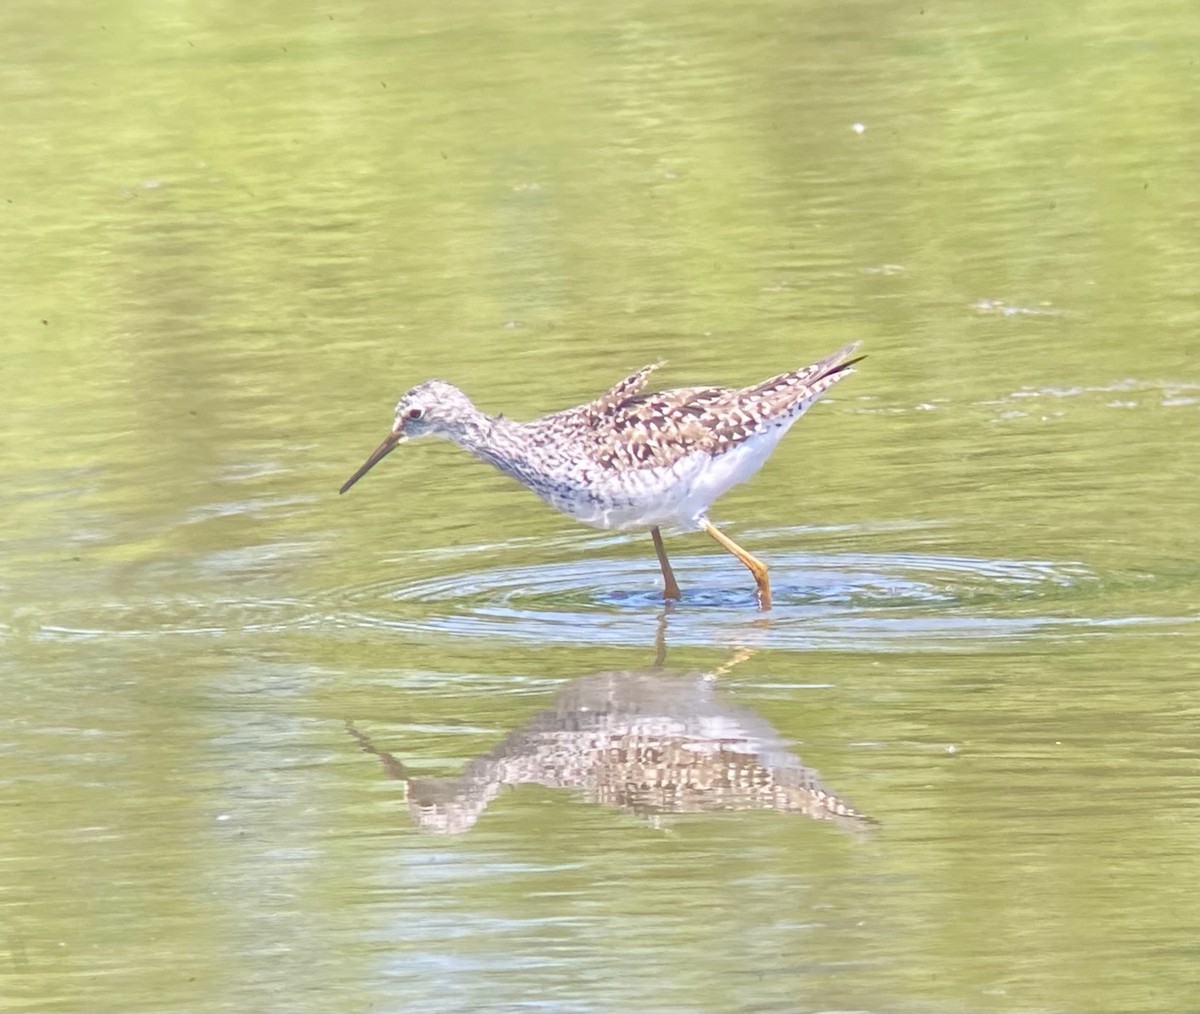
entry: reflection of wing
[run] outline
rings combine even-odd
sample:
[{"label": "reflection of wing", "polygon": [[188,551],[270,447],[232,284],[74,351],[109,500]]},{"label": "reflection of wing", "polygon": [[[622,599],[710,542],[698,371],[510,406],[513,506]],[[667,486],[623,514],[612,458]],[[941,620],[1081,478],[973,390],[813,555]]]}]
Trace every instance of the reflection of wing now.
[{"label": "reflection of wing", "polygon": [[849,829],[865,829],[875,823],[821,785],[816,771],[801,765],[775,730],[755,712],[726,702],[709,679],[699,673],[682,676],[653,671],[599,673],[568,684],[554,705],[488,753],[468,763],[461,776],[436,779],[405,778],[411,814],[422,829],[453,834],[468,830],[505,785],[534,784],[582,791],[589,800],[640,815],[758,809],[798,813],[816,819],[833,819]]}]

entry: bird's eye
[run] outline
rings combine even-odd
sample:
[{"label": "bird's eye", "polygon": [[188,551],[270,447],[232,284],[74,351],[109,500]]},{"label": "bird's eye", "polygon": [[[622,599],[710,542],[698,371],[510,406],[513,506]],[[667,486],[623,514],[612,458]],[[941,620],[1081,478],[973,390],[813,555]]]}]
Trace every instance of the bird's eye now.
[{"label": "bird's eye", "polygon": [[412,407],[406,413],[406,418],[413,421],[420,420],[424,414],[424,410],[419,407]]}]

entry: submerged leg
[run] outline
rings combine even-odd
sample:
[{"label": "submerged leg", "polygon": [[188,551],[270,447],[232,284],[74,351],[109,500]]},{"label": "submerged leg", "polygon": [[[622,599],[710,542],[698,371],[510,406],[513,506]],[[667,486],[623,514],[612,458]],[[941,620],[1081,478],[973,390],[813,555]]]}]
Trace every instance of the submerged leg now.
[{"label": "submerged leg", "polygon": [[736,543],[705,519],[701,525],[702,529],[732,554],[752,572],[756,582],[758,603],[761,610],[770,610],[772,602],[767,566]]},{"label": "submerged leg", "polygon": [[664,579],[664,599],[677,600],[681,598],[681,593],[666,554],[665,549],[659,528],[655,525],[650,530]]}]

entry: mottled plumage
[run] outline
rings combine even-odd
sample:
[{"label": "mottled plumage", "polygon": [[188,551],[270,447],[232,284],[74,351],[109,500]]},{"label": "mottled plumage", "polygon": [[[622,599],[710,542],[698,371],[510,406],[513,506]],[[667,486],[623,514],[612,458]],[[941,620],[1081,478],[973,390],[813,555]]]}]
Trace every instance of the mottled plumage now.
[{"label": "mottled plumage", "polygon": [[453,441],[527,486],[551,505],[585,523],[608,529],[649,528],[654,538],[669,598],[680,596],[663,549],[660,526],[707,531],[752,570],[758,584],[760,605],[770,606],[766,567],[716,530],[705,516],[711,502],[758,471],[785,432],[810,406],[852,370],[857,342],[814,364],[741,389],[697,387],[642,393],[649,375],[659,364],[647,366],[626,378],[593,401],[524,423],[481,413],[459,389],[441,380],[428,381],[407,392],[398,402],[392,431],[341,489],[343,493],[404,439],[433,434]]},{"label": "mottled plumage", "polygon": [[763,717],[717,692],[711,674],[650,669],[592,674],[572,681],[562,689],[552,707],[536,715],[487,752],[469,761],[460,775],[420,779],[395,756],[380,749],[352,726],[349,730],[365,751],[379,757],[388,776],[405,782],[409,809],[421,829],[455,835],[469,830],[504,787],[527,784],[578,790],[590,801],[651,818],[674,814],[760,809],[832,821],[848,831],[867,832],[877,823],[823,785],[818,772],[801,764],[784,739]]}]

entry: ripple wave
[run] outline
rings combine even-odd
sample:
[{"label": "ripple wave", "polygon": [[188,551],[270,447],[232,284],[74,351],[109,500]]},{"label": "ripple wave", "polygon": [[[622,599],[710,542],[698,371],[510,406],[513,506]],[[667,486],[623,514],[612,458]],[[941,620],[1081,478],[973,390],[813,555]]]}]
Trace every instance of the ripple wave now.
[{"label": "ripple wave", "polygon": [[1069,636],[1105,626],[1107,621],[1079,616],[1079,604],[1103,584],[1098,575],[1079,564],[989,559],[906,553],[774,554],[770,558],[775,607],[766,615],[755,610],[753,581],[741,566],[718,555],[683,556],[672,560],[684,594],[681,603],[663,607],[657,568],[641,559],[595,558],[528,566],[504,566],[442,575],[406,583],[378,582],[339,590],[334,608],[343,624],[356,627],[538,642],[643,645],[664,617],[672,644],[708,645],[739,640],[786,648],[841,647],[884,650],[930,646],[963,647],[965,641],[1023,638],[1053,632]]}]

